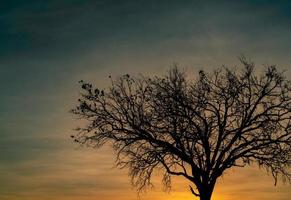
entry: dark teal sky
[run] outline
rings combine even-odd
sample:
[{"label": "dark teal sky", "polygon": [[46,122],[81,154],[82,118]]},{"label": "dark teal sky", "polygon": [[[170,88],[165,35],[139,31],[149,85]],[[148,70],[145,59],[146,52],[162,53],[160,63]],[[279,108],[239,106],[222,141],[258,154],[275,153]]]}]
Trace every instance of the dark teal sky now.
[{"label": "dark teal sky", "polygon": [[[76,192],[77,187],[82,191],[88,188],[98,192],[91,195],[103,195],[103,199],[112,199],[106,191],[117,192],[124,188],[117,185],[129,185],[129,180],[114,179],[100,169],[111,170],[112,162],[112,154],[108,153],[101,163],[91,158],[102,156],[89,150],[81,149],[71,142],[69,136],[77,122],[67,111],[75,104],[79,90],[77,82],[82,79],[97,83],[101,87],[105,87],[108,82],[106,78],[109,74],[134,73],[159,74],[167,70],[173,62],[179,63],[190,71],[195,71],[202,68],[209,70],[224,64],[231,66],[238,64],[237,57],[243,54],[255,61],[261,70],[263,64],[278,64],[281,69],[290,70],[286,75],[290,76],[291,50],[291,1],[267,1],[259,0],[239,1],[151,0],[106,0],[102,1],[84,0],[4,0],[0,2],[0,152],[0,199],[65,199],[64,196],[72,198],[70,194],[74,190],[75,196],[83,195],[83,192]],[[287,199],[286,187],[282,187],[276,194],[281,193],[280,199]],[[101,172],[101,176],[117,183],[111,185],[97,178]],[[90,176],[81,170],[92,169]],[[58,173],[60,178],[49,178]],[[268,183],[272,188],[272,182]]]}]

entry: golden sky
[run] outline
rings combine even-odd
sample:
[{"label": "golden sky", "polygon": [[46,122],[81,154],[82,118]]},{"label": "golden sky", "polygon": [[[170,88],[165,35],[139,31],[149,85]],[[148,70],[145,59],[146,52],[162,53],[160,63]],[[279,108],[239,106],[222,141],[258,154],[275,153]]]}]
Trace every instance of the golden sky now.
[{"label": "golden sky", "polygon": [[[104,89],[109,84],[108,75],[116,76],[127,73],[153,75],[165,73],[173,63],[178,63],[190,73],[195,74],[199,69],[211,70],[222,65],[235,66],[239,65],[237,57],[243,54],[256,62],[258,71],[262,70],[265,64],[277,64],[281,70],[287,70],[286,76],[290,77],[291,27],[291,4],[287,1],[202,1],[188,0],[184,2],[171,0],[152,1],[82,0],[55,0],[45,1],[29,0],[25,1],[11,0],[0,4],[0,127],[0,200],[117,200],[134,200],[138,199],[135,189],[131,187],[127,171],[114,168],[114,154],[108,146],[98,150],[77,146],[69,137],[80,122],[68,112],[76,104],[80,89],[78,80],[87,80]],[[219,181],[213,195],[213,200],[289,200],[291,196],[291,187],[280,182],[275,188],[273,178],[255,167],[230,169]],[[174,178],[172,192],[164,193],[160,183],[158,173],[154,180],[156,187],[140,197],[145,200],[186,200],[194,199],[188,189],[188,183],[179,178]]]}]

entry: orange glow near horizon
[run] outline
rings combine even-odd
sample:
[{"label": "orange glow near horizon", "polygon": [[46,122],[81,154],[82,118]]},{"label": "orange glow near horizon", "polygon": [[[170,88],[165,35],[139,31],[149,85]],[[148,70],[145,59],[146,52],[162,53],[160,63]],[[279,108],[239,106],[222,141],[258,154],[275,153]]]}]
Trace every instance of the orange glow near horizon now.
[{"label": "orange glow near horizon", "polygon": [[[51,155],[58,162],[54,163],[49,163],[46,160],[51,158],[46,158],[36,163],[28,163],[22,166],[18,166],[18,168],[27,169],[37,164],[39,169],[50,164],[52,170],[44,174],[40,171],[33,172],[33,175],[22,175],[21,177],[10,174],[10,178],[14,179],[16,185],[25,183],[27,188],[33,189],[23,191],[14,196],[4,195],[2,199],[18,199],[19,194],[23,200],[45,200],[49,199],[62,200],[94,200],[98,199],[107,200],[117,199],[122,200],[137,200],[138,196],[134,188],[132,188],[126,170],[120,170],[113,167],[113,154],[110,148],[105,147],[97,151],[85,149],[76,149],[72,151],[59,152],[59,154]],[[247,197],[248,200],[270,199],[276,199],[276,196],[284,200],[291,195],[290,186],[279,183],[275,188],[272,178],[262,171],[252,167],[247,167],[243,169],[239,168],[229,170],[218,182],[213,193],[212,200],[243,200]],[[163,192],[163,188],[159,177],[155,176],[153,182],[155,187],[140,195],[141,199],[146,200],[187,200],[198,199],[189,192],[189,183],[181,178],[174,177],[172,181],[172,189],[169,193]]]}]

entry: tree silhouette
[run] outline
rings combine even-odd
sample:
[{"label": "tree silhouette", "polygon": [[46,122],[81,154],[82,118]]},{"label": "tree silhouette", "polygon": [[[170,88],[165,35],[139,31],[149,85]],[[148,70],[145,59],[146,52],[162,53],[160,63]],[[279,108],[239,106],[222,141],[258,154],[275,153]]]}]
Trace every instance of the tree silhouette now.
[{"label": "tree silhouette", "polygon": [[126,75],[122,76],[115,80],[110,77],[111,85],[107,90],[100,90],[87,83],[81,81],[83,91],[77,107],[71,111],[88,122],[83,128],[77,128],[78,132],[73,137],[77,142],[95,147],[99,147],[109,142],[117,153],[117,167],[128,167],[132,183],[139,191],[151,185],[151,178],[154,170],[163,171],[163,182],[167,188],[171,186],[171,176],[182,176],[190,182],[190,192],[202,200],[210,200],[216,181],[230,167],[242,167],[256,163],[273,175],[276,184],[278,178],[282,177],[283,181],[290,180],[289,168],[291,163],[291,83],[273,66],[268,66],[264,72],[258,75],[254,71],[254,64],[241,57],[240,61],[244,67],[240,72],[223,67],[211,73],[200,71],[196,80],[190,80],[176,67],[172,68],[167,75],[160,77],[156,76],[151,78],[141,76],[137,78]]}]

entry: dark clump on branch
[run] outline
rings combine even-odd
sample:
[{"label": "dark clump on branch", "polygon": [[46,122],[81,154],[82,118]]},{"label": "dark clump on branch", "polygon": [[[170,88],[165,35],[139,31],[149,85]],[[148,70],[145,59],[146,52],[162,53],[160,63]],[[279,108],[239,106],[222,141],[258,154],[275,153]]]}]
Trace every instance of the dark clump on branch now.
[{"label": "dark clump on branch", "polygon": [[80,143],[98,147],[110,142],[117,153],[117,166],[128,168],[133,184],[139,191],[151,185],[151,178],[154,170],[162,170],[164,175],[163,180],[166,187],[170,187],[171,181],[171,176],[182,176],[192,184],[196,186],[195,191],[190,185],[190,191],[196,196],[203,200],[210,200],[216,181],[229,167],[241,167],[255,163],[272,174],[276,184],[278,176],[290,181],[291,147],[291,124],[290,120],[291,106],[291,84],[275,66],[270,66],[260,75],[256,75],[253,64],[242,57],[240,60],[244,67],[242,71],[238,72],[224,67],[210,73],[200,71],[196,80],[188,80],[185,74],[176,67],[172,68],[168,74],[162,77],[157,76],[149,78],[143,77],[135,78],[127,74],[112,81],[112,85],[106,90],[100,90],[85,82],[81,82],[83,91],[78,106],[71,111],[88,122],[84,128],[77,128],[78,132],[73,138]]}]

